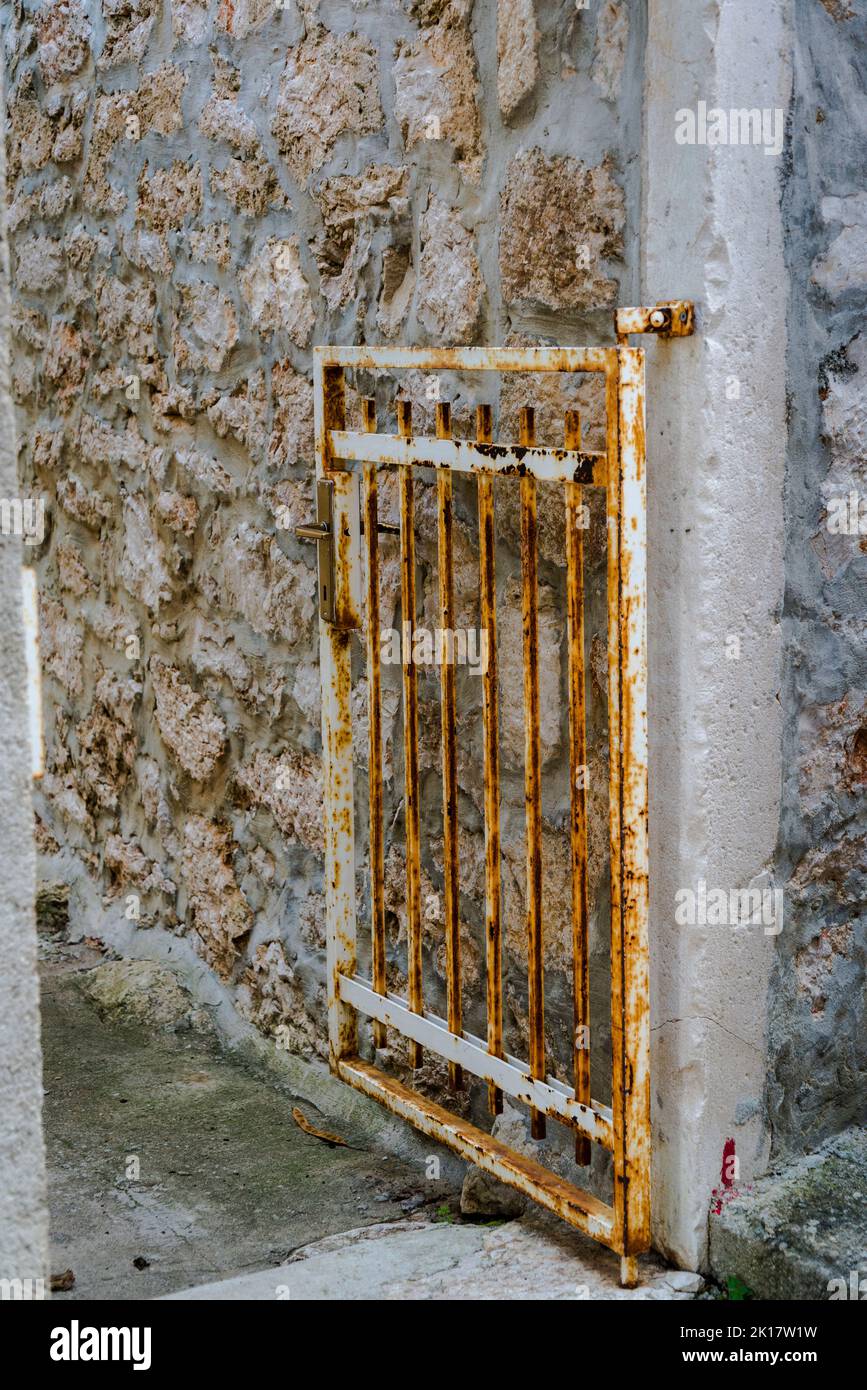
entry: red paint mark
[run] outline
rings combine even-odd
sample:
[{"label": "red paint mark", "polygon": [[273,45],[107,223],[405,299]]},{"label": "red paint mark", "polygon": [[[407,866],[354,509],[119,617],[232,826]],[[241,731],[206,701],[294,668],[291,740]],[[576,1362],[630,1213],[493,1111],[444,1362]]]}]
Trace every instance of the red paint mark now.
[{"label": "red paint mark", "polygon": [[733,1175],[736,1170],[735,1151],[735,1142],[733,1138],[728,1138],[724,1145],[722,1159],[721,1180],[724,1189],[730,1189],[733,1185]]},{"label": "red paint mark", "polygon": [[724,1144],[722,1155],[721,1174],[721,1188],[715,1188],[712,1193],[712,1212],[717,1215],[721,1214],[724,1203],[737,1196],[734,1183],[737,1172],[737,1162],[734,1138],[727,1138]]}]

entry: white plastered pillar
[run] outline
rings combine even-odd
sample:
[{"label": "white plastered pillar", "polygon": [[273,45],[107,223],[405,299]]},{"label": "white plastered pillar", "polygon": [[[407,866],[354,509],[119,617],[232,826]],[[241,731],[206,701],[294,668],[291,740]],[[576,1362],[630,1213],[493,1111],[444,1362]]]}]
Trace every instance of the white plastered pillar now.
[{"label": "white plastered pillar", "polygon": [[783,485],[786,442],[785,387],[787,285],[780,205],[782,156],[755,145],[680,145],[675,141],[676,113],[683,108],[788,110],[791,70],[788,0],[649,1],[643,139],[642,279],[644,304],[671,297],[694,299],[699,317],[695,338],[665,342],[648,339],[649,670],[652,1056],[654,1237],[656,1245],[685,1267],[698,1268],[705,1259],[709,1202],[720,1177],[725,1144],[734,1138],[741,1182],[762,1169],[768,1154],[761,1113],[765,1079],[766,998],[775,938],[758,928],[676,925],[676,893],[702,880],[727,890],[766,882],[778,830],[781,778],[780,611],[783,589]]}]

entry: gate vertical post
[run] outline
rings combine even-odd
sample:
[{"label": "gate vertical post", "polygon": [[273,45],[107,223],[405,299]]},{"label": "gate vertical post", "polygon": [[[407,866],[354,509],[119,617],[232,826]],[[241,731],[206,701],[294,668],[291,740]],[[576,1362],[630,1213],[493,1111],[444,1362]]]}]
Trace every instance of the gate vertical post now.
[{"label": "gate vertical post", "polygon": [[622,1282],[630,1284],[638,1279],[634,1257],[650,1247],[650,1092],[649,1057],[647,664],[646,613],[646,511],[644,350],[624,346],[617,349],[619,361],[617,478],[618,508],[618,561],[617,642],[619,654],[619,832],[620,845],[618,911],[612,914],[612,985],[612,1014],[614,1074],[613,1081],[615,1136],[615,1220],[621,1238]]},{"label": "gate vertical post", "polygon": [[317,479],[327,478],[333,485],[331,530],[334,556],[334,622],[320,618],[320,658],[322,685],[322,731],[325,827],[325,863],[329,1056],[331,1069],[336,1072],[340,1059],[357,1054],[357,1022],[355,1010],[340,999],[339,975],[356,975],[356,940],[353,765],[351,710],[351,631],[361,627],[361,592],[359,554],[360,526],[358,488],[354,475],[329,456],[329,429],[345,429],[345,396],[343,368],[327,364],[318,350],[314,354],[314,395],[316,463]]}]

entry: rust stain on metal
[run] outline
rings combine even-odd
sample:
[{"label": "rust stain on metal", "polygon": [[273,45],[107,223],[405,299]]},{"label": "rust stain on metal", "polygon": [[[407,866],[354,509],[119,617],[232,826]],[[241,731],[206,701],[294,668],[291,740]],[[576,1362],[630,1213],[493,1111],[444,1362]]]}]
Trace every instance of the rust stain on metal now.
[{"label": "rust stain on metal", "polygon": [[[645,468],[643,353],[624,344],[614,349],[316,349],[314,355],[317,473],[334,481],[335,622],[321,620],[330,1059],[337,1075],[622,1255],[621,1281],[637,1280],[636,1255],[650,1247],[648,990]],[[455,671],[442,662],[443,805],[447,1020],[437,1020],[423,1008],[420,897],[418,698],[415,663],[405,660],[403,672],[408,975],[408,1000],[387,993],[385,971],[380,680],[379,661],[377,465],[398,467],[405,654],[411,653],[416,616],[413,467],[437,469],[439,613],[443,629],[453,628],[453,469],[477,476],[481,623],[489,647],[483,687],[487,1028],[484,1042],[462,1029]],[[574,1083],[571,1088],[546,1075],[542,917],[541,765],[539,735],[538,558],[536,488],[539,477],[563,482],[566,505],[567,629],[570,746],[570,827],[573,921]],[[494,443],[491,407],[479,406],[475,442],[452,440],[449,405],[437,405],[436,439],[413,437],[410,402],[397,401],[398,435],[377,435],[373,401],[362,402],[363,432],[345,430],[343,367],[435,370],[596,371],[605,377],[606,437],[604,453],[582,451],[578,413],[567,411],[563,447],[537,447],[533,408],[522,409],[518,444]],[[494,501],[494,478],[520,477],[527,854],[527,934],[530,1038],[528,1062],[506,1056],[502,1037],[500,783]],[[610,781],[612,1102],[610,1109],[590,1099],[589,1021],[585,661],[584,656],[582,487],[605,486],[608,532],[608,680]],[[357,1012],[371,1017],[378,1047],[392,1028],[408,1038],[412,1066],[420,1065],[423,1047],[446,1057],[453,1086],[469,1072],[487,1084],[492,1111],[500,1110],[504,1091],[531,1109],[533,1135],[542,1137],[547,1116],[573,1128],[578,1163],[587,1164],[591,1141],[611,1150],[614,1162],[613,1204],[609,1207],[357,1058]],[[369,788],[373,982],[356,977],[351,688],[351,631],[362,626],[356,461],[362,463],[363,518],[367,566],[367,658],[370,707]],[[692,305],[672,301],[650,309],[618,311],[617,332],[681,336],[692,330]]]},{"label": "rust stain on metal", "polygon": [[[451,1031],[460,1034],[462,1030],[462,997],[459,904],[458,789],[457,770],[455,666],[450,660],[441,664],[441,731],[443,755],[443,858],[447,1003],[448,1026]],[[441,469],[437,477],[438,519],[438,570],[441,631],[448,633],[454,632],[454,591],[452,529],[453,521],[453,494],[451,473]],[[438,403],[436,407],[436,438],[449,438],[451,433],[451,411],[448,403]],[[449,1062],[450,1087],[455,1091],[464,1088],[460,1064]]]},{"label": "rust stain on metal", "polygon": [[330,456],[327,431],[345,429],[345,386],[343,369],[339,366],[325,365],[322,377],[323,411],[326,427],[322,465],[325,470],[340,467],[340,463]]},{"label": "rust stain on metal", "polygon": [[692,336],[695,327],[694,304],[690,301],[665,301],[651,306],[629,307],[618,308],[614,313],[615,331],[619,341],[624,342],[631,334],[650,334],[664,338]]},{"label": "rust stain on metal", "polygon": [[356,1057],[341,1062],[337,1073],[364,1092],[382,1102],[393,1113],[411,1121],[430,1136],[450,1146],[467,1159],[605,1245],[614,1248],[612,1209],[596,1197],[572,1185],[534,1160],[516,1152],[503,1143]]},{"label": "rust stain on metal", "polygon": [[[584,645],[584,587],[583,554],[584,519],[583,494],[579,484],[566,483],[567,637],[569,684],[570,745],[570,778],[573,974],[573,1054],[576,1098],[587,1104],[590,1099],[589,1000],[589,920],[587,874],[586,701]],[[578,411],[566,411],[565,440],[567,448],[579,448],[582,434]],[[576,1138],[576,1162],[583,1166],[590,1164],[590,1144],[587,1137],[579,1134]]]},{"label": "rust stain on metal", "polygon": [[[382,778],[382,749],[380,639],[377,470],[375,464],[364,465],[363,479],[365,538],[367,558],[367,610],[366,619],[368,690],[368,761],[372,969],[374,988],[384,994],[386,990],[386,968]],[[376,403],[371,397],[362,400],[363,426],[368,433],[376,432]],[[373,1022],[373,1041],[377,1048],[384,1048],[387,1041],[386,1026],[378,1021]]]},{"label": "rust stain on metal", "polygon": [[608,631],[609,819],[611,966],[611,996],[612,1107],[615,1133],[614,1203],[617,1242],[620,1247],[625,1231],[625,1190],[627,1179],[619,1137],[623,1133],[625,1074],[624,1047],[623,950],[621,903],[621,751],[620,728],[621,687],[620,650],[620,530],[621,480],[619,434],[619,357],[616,371],[608,374],[606,383],[607,450],[610,462],[606,501],[608,538],[607,566]]},{"label": "rust stain on metal", "polygon": [[[525,750],[526,888],[530,1069],[532,1077],[543,1078],[547,1072],[545,1055],[542,914],[542,878],[541,771],[539,717],[538,624],[538,565],[536,481],[531,475],[521,478],[521,544]],[[520,438],[523,445],[531,448],[535,443],[535,415],[532,406],[523,406],[520,412]],[[537,1139],[545,1137],[545,1117],[534,1107],[531,1111],[531,1135]]]},{"label": "rust stain on metal", "polygon": [[[487,640],[488,660],[483,676],[483,718],[485,827],[487,1046],[493,1056],[503,1056],[502,1021],[502,955],[501,932],[499,728],[499,703],[497,639],[495,551],[493,480],[489,475],[479,475],[477,485],[481,594],[481,626]],[[476,409],[476,434],[480,444],[490,443],[492,435],[492,413],[490,405],[482,404]],[[501,1091],[491,1082],[488,1088],[488,1104],[492,1114],[502,1113],[503,1100]]]},{"label": "rust stain on metal", "polygon": [[619,1141],[622,1157],[615,1151],[615,1177],[620,1167],[623,1177],[622,1251],[627,1257],[647,1249],[650,1238],[650,1117],[648,923],[648,849],[645,456],[644,354],[642,349],[623,348],[621,354],[619,405],[620,482],[620,514],[621,816],[621,915],[623,1026],[623,1116]]},{"label": "rust stain on metal", "polygon": [[462,1063],[465,1072],[498,1087],[528,1106],[535,1104],[545,1114],[588,1136],[592,1141],[613,1152],[614,1144],[610,1109],[593,1100],[586,1106],[577,1101],[564,1083],[553,1083],[550,1077],[543,1083],[529,1078],[527,1065],[507,1056],[499,1060],[489,1052],[485,1043],[466,1031],[459,1035],[450,1031],[447,1022],[426,1011],[423,1019],[410,1012],[406,1001],[393,994],[381,997],[365,980],[341,976],[339,980],[340,995],[343,1000],[371,1018],[380,1020],[409,1038],[413,1038],[448,1060]]},{"label": "rust stain on metal", "polygon": [[[404,627],[403,674],[404,720],[406,887],[407,895],[407,963],[409,1004],[413,1012],[421,1014],[423,1010],[420,884],[418,741],[418,702],[417,669],[412,659],[412,652],[416,620],[416,598],[414,520],[414,489],[412,469],[405,467],[400,470],[401,581],[402,613]],[[411,437],[411,402],[397,401],[398,430],[403,438]],[[414,1069],[422,1066],[422,1049],[416,1041],[409,1041],[410,1064]]]},{"label": "rust stain on metal", "polygon": [[515,477],[531,476],[566,481],[576,481],[588,485],[604,486],[607,475],[607,458],[605,453],[532,446],[514,442],[494,444],[489,441],[454,440],[448,435],[446,448],[442,447],[443,436],[375,434],[367,440],[352,431],[335,431],[328,437],[331,456],[349,466],[362,449],[366,459],[383,465],[418,466],[476,474]]},{"label": "rust stain on metal", "polygon": [[453,370],[510,372],[604,372],[609,369],[613,349],[604,347],[496,348],[490,347],[456,348],[414,348],[318,346],[314,348],[314,358],[322,367],[337,366],[371,370],[375,369],[446,371]]},{"label": "rust stain on metal", "polygon": [[[355,898],[353,828],[353,775],[350,712],[351,678],[351,636],[348,628],[329,623],[320,615],[320,657],[322,688],[323,781],[325,825],[326,936],[329,1050],[330,1066],[335,1072],[342,1057],[357,1052],[357,1013],[340,1001],[339,982],[340,975],[356,972]],[[314,403],[317,485],[328,477],[330,431],[345,427],[345,391],[343,370],[317,358],[314,362]],[[353,583],[357,569],[357,557],[334,545],[333,572],[335,615],[354,607]],[[352,475],[335,471],[331,488],[332,532],[352,515]]]}]

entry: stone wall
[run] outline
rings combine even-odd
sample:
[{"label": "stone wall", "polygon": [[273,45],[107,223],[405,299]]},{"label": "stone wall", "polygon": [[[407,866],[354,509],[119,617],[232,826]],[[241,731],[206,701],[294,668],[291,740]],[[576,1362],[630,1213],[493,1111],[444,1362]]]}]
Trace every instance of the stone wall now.
[{"label": "stone wall", "polygon": [[[45,1153],[42,1130],[42,1070],[35,914],[36,859],[30,791],[34,761],[30,747],[21,565],[23,546],[17,535],[0,536],[0,723],[0,815],[3,827],[3,852],[0,863],[0,1151],[0,1298],[40,1297],[48,1274],[48,1213],[45,1186]],[[17,496],[14,414],[10,388],[8,249],[4,230],[0,227],[0,496],[8,500]],[[0,148],[0,213],[5,205],[5,157]],[[0,73],[0,95],[6,88]]]},{"label": "stone wall", "polygon": [[[783,203],[790,274],[789,451],[787,494],[787,586],[783,620],[786,660],[781,700],[785,711],[783,807],[778,850],[778,878],[788,885],[786,929],[781,933],[770,995],[769,1117],[775,1149],[782,1154],[812,1150],[825,1137],[867,1116],[867,1032],[865,1014],[867,811],[867,674],[863,594],[867,575],[864,375],[867,357],[863,326],[867,280],[867,195],[864,191],[864,117],[855,94],[867,62],[867,17],[862,6],[841,0],[795,6],[795,85],[790,158]],[[855,493],[857,514],[841,517],[839,505]]]},{"label": "stone wall", "polygon": [[[317,342],[471,343],[611,341],[611,307],[636,298],[643,5],[517,0],[419,0],[274,6],[273,0],[58,0],[41,5],[5,5],[16,392],[25,491],[46,501],[46,539],[34,549],[41,583],[48,769],[39,803],[41,849],[77,860],[98,887],[107,916],[190,939],[245,1017],[291,1052],[325,1053],[319,688],[313,556],[292,534],[313,508],[311,345]],[[554,497],[541,502],[542,739],[545,766],[546,962],[550,969],[553,1027],[569,1028],[563,968],[569,929],[562,514]],[[525,1052],[526,990],[522,966],[524,853],[516,496],[504,488],[499,515],[504,738],[504,862],[509,1046]],[[588,548],[595,1018],[606,1019],[604,519],[594,510]],[[460,672],[462,878],[467,992],[483,997],[480,680]],[[424,887],[427,977],[435,995],[442,979],[436,677],[424,677],[421,687],[426,843]],[[385,760],[389,817],[387,896],[394,979],[399,984],[404,923],[399,671],[385,679]],[[561,442],[563,407],[581,404],[590,448],[600,421],[598,391],[557,379],[505,383],[494,401],[504,433],[527,398],[539,406],[539,436]],[[478,622],[474,497],[461,489],[455,542],[460,622]],[[350,392],[376,390],[383,423],[399,390],[430,423],[431,383],[410,377],[350,382]],[[435,626],[431,487],[418,491],[422,607]],[[443,380],[459,434],[472,428],[473,383]],[[395,552],[384,542],[384,622],[399,593]],[[365,761],[363,678],[356,685],[359,762]],[[363,911],[366,841],[360,832],[360,905]],[[608,1095],[602,1066],[594,1093]]]}]

